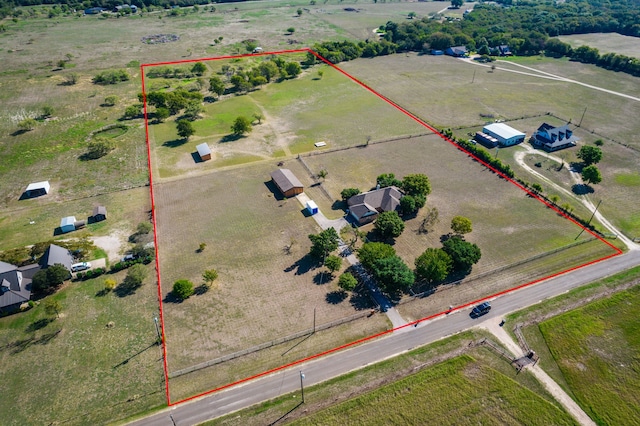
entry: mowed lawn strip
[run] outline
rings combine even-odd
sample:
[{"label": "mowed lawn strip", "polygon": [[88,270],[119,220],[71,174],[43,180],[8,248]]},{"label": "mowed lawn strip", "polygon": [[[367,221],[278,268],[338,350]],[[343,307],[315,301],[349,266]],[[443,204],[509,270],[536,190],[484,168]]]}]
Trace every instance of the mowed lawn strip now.
[{"label": "mowed lawn strip", "polygon": [[157,312],[156,289],[149,278],[136,293],[125,297],[119,297],[113,293],[97,296],[104,287],[104,278],[114,278],[119,284],[124,278],[125,272],[82,282],[71,282],[52,297],[63,306],[59,318],[46,314],[42,303],[27,312],[0,319],[0,361],[5,366],[0,372],[0,378],[6,390],[0,409],[0,417],[5,425],[45,424],[56,423],[73,425],[106,424],[161,405],[165,402],[160,346],[155,345],[156,334],[153,324],[153,315]]},{"label": "mowed lawn strip", "polygon": [[638,358],[640,351],[640,287],[633,288],[546,321],[540,324],[540,329],[554,359],[578,402],[588,415],[599,424],[637,424],[640,417],[640,398],[637,391],[640,386],[640,362]]},{"label": "mowed lawn strip", "polygon": [[466,355],[462,355],[385,386],[293,423],[297,425],[330,425],[341,423],[356,425],[383,424],[422,424],[434,422],[444,425],[473,425],[481,423],[509,424],[570,425],[577,424],[571,416],[511,379]]}]

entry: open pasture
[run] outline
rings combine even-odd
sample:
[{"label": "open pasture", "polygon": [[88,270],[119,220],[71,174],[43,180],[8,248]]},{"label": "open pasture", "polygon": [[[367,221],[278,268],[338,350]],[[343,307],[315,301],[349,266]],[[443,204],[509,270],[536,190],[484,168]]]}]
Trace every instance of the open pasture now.
[{"label": "open pasture", "polygon": [[615,53],[632,57],[640,58],[640,47],[635,37],[621,35],[616,33],[593,33],[589,34],[579,34],[559,36],[560,40],[571,45],[574,49],[584,45],[598,49],[600,54]]}]

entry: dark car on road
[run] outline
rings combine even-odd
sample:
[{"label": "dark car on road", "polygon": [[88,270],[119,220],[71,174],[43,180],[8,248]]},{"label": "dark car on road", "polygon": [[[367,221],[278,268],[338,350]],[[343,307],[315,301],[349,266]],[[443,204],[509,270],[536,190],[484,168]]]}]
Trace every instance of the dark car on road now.
[{"label": "dark car on road", "polygon": [[476,318],[481,316],[489,312],[491,308],[491,306],[489,302],[484,302],[474,307],[470,314],[471,318]]}]

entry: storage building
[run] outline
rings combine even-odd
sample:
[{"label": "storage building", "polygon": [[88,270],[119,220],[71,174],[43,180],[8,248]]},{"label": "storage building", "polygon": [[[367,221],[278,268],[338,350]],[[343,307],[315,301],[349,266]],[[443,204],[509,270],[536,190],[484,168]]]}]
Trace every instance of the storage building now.
[{"label": "storage building", "polygon": [[197,151],[202,161],[206,161],[211,159],[211,151],[207,143],[203,143],[196,146]]},{"label": "storage building", "polygon": [[488,125],[483,128],[483,133],[487,134],[497,139],[500,146],[510,146],[515,145],[524,141],[526,134],[507,125],[503,123],[493,123]]},{"label": "storage building", "polygon": [[306,208],[310,215],[313,215],[318,213],[318,207],[316,203],[312,200],[308,200],[306,204]]},{"label": "storage building", "polygon": [[25,191],[25,196],[28,198],[36,197],[48,194],[50,190],[50,185],[48,181],[41,181],[43,182],[30,183],[27,187]]},{"label": "storage building", "polygon": [[70,216],[62,218],[60,225],[60,231],[63,233],[71,232],[75,230],[76,228],[75,229],[76,218],[73,216]]},{"label": "storage building", "polygon": [[285,197],[292,197],[299,194],[303,192],[303,185],[293,173],[288,169],[279,169],[271,173],[272,180],[277,187],[280,191]]}]

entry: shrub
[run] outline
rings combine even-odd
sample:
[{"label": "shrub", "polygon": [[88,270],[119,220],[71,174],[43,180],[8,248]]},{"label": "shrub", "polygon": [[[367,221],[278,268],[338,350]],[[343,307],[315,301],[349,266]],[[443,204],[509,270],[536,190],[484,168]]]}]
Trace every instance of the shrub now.
[{"label": "shrub", "polygon": [[194,292],[194,285],[190,280],[182,279],[175,282],[173,286],[172,293],[175,297],[181,300],[184,300],[190,297]]}]

